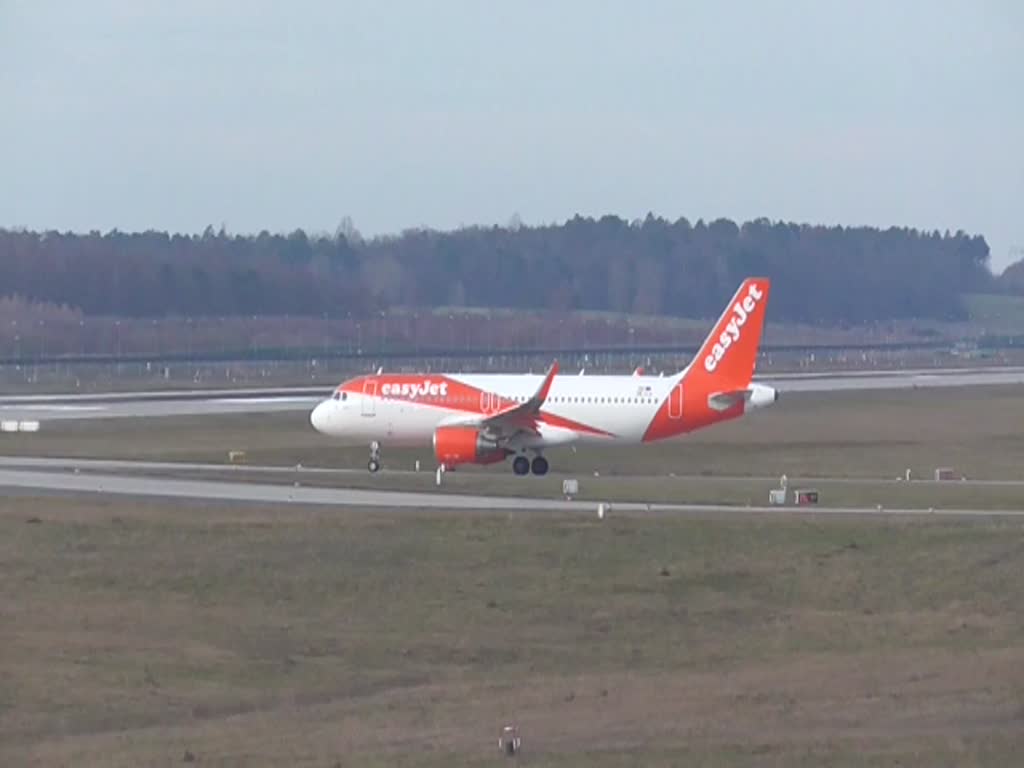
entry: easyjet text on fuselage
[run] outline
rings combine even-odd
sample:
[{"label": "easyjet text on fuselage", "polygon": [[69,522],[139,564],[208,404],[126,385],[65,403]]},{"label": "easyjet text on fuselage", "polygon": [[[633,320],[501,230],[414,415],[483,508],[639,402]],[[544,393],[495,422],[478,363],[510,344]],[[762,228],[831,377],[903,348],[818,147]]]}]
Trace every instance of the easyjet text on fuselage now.
[{"label": "easyjet text on fuselage", "polygon": [[385,397],[401,397],[415,400],[420,397],[447,397],[448,389],[448,382],[435,382],[428,379],[418,383],[384,383],[381,388],[381,394]]}]

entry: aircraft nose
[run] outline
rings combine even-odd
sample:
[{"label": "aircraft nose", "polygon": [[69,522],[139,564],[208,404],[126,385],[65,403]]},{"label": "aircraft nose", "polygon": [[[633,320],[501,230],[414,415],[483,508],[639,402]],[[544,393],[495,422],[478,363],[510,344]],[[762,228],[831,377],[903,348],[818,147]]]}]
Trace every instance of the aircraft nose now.
[{"label": "aircraft nose", "polygon": [[318,404],[310,413],[310,422],[313,428],[318,432],[325,433],[329,420],[329,414],[331,407],[331,401],[325,401]]}]

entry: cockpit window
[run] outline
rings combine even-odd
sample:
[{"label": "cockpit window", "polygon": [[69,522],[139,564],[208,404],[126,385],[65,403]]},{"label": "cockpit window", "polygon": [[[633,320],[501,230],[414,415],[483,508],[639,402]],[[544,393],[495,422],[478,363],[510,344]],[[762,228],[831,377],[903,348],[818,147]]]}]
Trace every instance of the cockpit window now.
[{"label": "cockpit window", "polygon": [[347,392],[342,392],[341,395],[341,400],[343,401],[347,400]]},{"label": "cockpit window", "polygon": [[341,393],[339,392],[335,392],[333,396],[333,400],[337,401],[341,399]]}]

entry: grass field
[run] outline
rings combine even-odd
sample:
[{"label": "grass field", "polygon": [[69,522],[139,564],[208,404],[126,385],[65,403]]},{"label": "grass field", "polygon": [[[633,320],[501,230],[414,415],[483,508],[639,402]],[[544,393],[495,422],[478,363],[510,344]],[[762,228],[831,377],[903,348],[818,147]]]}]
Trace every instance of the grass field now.
[{"label": "grass field", "polygon": [[1024,617],[1020,609],[1024,523],[1018,521],[636,516],[595,520],[571,516],[284,511],[227,506],[5,497],[0,505],[2,640],[0,644],[0,765],[178,765],[190,754],[199,765],[458,766],[505,764],[495,748],[498,730],[506,721],[519,724],[526,748],[519,763],[534,766],[858,766],[1013,765],[1024,748]]}]

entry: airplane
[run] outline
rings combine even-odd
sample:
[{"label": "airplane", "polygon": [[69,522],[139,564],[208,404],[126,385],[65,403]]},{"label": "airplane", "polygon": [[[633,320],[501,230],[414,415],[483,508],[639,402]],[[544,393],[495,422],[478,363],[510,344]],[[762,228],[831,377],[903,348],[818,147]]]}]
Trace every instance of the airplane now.
[{"label": "airplane", "polygon": [[464,464],[491,465],[511,458],[514,475],[545,475],[549,468],[546,449],[577,444],[608,443],[639,445],[672,438],[740,417],[746,412],[771,405],[779,399],[775,388],[752,381],[770,293],[768,278],[749,278],[743,281],[693,360],[676,375],[647,376],[638,370],[629,375],[560,376],[556,360],[543,376],[530,374],[394,374],[379,372],[345,381],[310,413],[311,426],[320,433],[350,442],[370,441],[369,472],[377,472],[381,466],[381,446],[432,446],[440,470],[450,470]]}]

